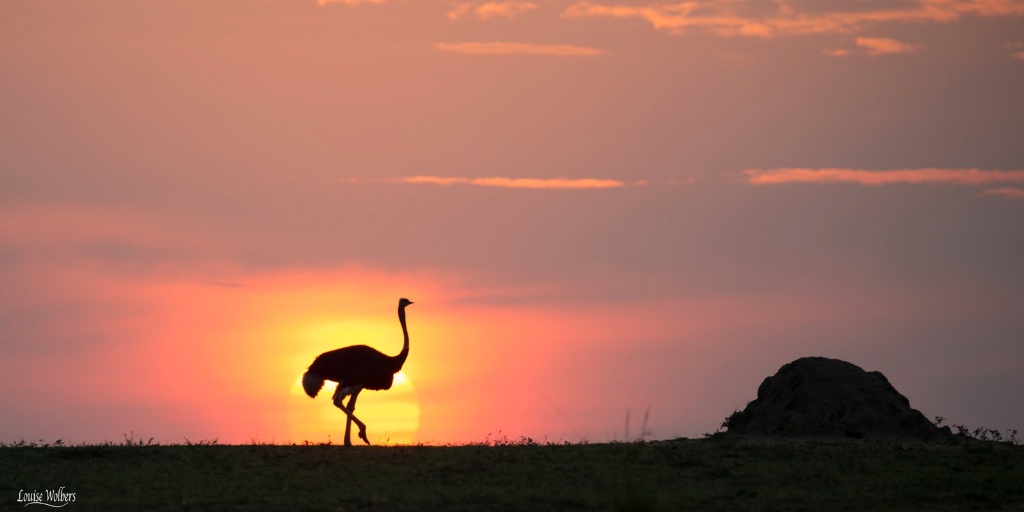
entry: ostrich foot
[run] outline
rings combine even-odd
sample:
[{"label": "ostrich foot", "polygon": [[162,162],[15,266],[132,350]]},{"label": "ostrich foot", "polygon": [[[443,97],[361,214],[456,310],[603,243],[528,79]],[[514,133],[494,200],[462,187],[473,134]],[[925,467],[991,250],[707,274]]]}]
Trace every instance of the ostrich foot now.
[{"label": "ostrich foot", "polygon": [[365,429],[360,429],[358,435],[369,447],[370,443],[366,435],[366,433]]}]

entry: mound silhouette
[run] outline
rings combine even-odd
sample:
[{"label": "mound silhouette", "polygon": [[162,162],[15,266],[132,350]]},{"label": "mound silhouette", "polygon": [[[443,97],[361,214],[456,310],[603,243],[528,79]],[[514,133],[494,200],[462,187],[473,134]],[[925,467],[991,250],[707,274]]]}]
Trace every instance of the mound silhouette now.
[{"label": "mound silhouette", "polygon": [[883,374],[876,371],[868,372],[848,362],[820,357],[807,357],[796,360],[781,367],[775,375],[765,379],[759,387],[756,399],[726,420],[726,434],[780,436],[848,437],[853,438],[931,438],[951,435],[948,427],[938,428],[920,412],[910,407],[908,399],[897,391]]}]

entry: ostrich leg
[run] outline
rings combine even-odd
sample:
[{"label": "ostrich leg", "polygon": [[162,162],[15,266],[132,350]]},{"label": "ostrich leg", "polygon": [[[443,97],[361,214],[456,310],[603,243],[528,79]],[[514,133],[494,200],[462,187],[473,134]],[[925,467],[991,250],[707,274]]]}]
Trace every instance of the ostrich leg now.
[{"label": "ostrich leg", "polygon": [[355,391],[351,396],[348,404],[349,420],[346,424],[346,442],[349,438],[351,422],[355,422],[359,428],[358,436],[368,445],[371,445],[366,435],[366,428],[365,424],[355,417],[354,412],[356,401],[357,398],[361,389]]},{"label": "ostrich leg", "polygon": [[[365,434],[365,424],[356,417],[353,412],[356,399],[362,388],[355,388],[354,391],[345,392],[345,388],[339,385],[338,389],[336,390],[332,400],[335,406],[342,410],[346,415],[346,426],[344,440],[344,446],[351,446],[350,433],[351,422],[355,422],[360,429],[359,436],[369,445],[368,441]],[[347,396],[351,396],[348,405],[343,404],[343,399]]]}]

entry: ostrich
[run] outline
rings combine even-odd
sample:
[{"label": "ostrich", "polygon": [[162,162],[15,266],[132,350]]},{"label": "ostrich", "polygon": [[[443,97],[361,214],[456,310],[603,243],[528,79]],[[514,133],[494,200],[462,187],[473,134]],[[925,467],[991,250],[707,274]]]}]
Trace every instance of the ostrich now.
[{"label": "ostrich", "polygon": [[[347,415],[344,446],[351,446],[350,435],[351,423],[355,422],[359,428],[358,436],[369,446],[365,424],[353,414],[358,395],[363,389],[378,390],[386,390],[391,388],[395,374],[401,369],[408,356],[409,348],[409,335],[406,327],[405,308],[414,303],[405,298],[400,298],[398,306],[398,315],[404,338],[403,348],[397,356],[388,356],[366,345],[349,346],[323,353],[315,359],[303,376],[303,387],[308,396],[315,398],[323,386],[326,379],[339,383],[332,399],[334,404]],[[347,405],[343,405],[342,400],[347,396],[351,396]]]}]

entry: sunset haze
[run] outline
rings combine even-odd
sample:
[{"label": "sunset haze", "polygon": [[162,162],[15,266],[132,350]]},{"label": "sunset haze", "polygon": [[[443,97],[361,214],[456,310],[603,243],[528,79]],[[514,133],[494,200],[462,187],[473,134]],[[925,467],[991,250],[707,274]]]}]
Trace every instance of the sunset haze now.
[{"label": "sunset haze", "polygon": [[345,415],[330,404],[333,383],[311,401],[298,381],[318,353],[361,343],[393,356],[403,348],[395,304],[408,296],[409,357],[393,390],[362,392],[358,411],[374,444],[478,442],[499,436],[598,442],[636,438],[700,437],[755,397],[760,382],[796,357],[825,356],[881,372],[928,417],[985,428],[1024,428],[1024,76],[1024,0],[477,1],[443,0],[0,0],[0,390],[0,440],[122,441],[126,434],[167,443],[215,439],[222,443],[341,442]]}]

